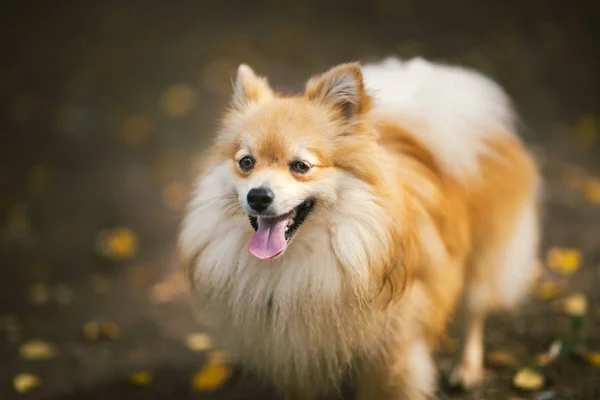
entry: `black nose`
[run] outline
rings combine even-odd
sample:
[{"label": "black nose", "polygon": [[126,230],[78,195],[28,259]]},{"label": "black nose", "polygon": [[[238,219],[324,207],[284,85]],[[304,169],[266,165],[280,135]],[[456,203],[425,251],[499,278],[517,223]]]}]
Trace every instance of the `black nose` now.
[{"label": "black nose", "polygon": [[248,192],[247,199],[248,203],[252,209],[258,212],[262,212],[268,208],[273,201],[274,197],[274,193],[270,189],[266,188],[253,188]]}]

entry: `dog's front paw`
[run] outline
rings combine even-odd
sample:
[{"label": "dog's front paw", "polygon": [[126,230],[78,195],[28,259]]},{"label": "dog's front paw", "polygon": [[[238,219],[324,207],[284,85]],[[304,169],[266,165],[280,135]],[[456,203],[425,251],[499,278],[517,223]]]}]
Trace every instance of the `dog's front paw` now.
[{"label": "dog's front paw", "polygon": [[482,366],[477,366],[470,364],[464,363],[460,363],[454,367],[450,375],[449,380],[450,385],[454,388],[459,388],[465,390],[469,390],[475,387],[483,380],[484,376],[484,370]]}]

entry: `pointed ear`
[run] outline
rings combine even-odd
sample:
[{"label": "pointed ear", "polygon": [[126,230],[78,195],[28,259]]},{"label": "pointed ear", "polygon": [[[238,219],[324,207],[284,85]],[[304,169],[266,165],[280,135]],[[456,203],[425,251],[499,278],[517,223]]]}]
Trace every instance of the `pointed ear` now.
[{"label": "pointed ear", "polygon": [[274,97],[274,94],[268,83],[266,78],[257,76],[253,70],[247,64],[242,64],[238,67],[236,79],[234,83],[233,104],[235,108],[241,108],[250,103],[263,101]]},{"label": "pointed ear", "polygon": [[369,97],[365,92],[360,64],[356,63],[347,63],[334,67],[322,75],[312,78],[306,85],[305,95],[308,99],[331,107],[335,110],[339,112],[342,117],[349,120],[365,112],[370,102]]}]

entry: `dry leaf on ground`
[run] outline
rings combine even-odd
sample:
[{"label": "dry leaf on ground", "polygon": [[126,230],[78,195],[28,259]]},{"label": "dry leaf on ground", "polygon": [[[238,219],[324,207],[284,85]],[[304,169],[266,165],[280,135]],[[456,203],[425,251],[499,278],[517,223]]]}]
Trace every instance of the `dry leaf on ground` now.
[{"label": "dry leaf on ground", "polygon": [[210,336],[206,334],[198,333],[193,334],[189,334],[186,338],[185,342],[188,348],[193,351],[200,352],[208,350],[212,347],[212,340]]},{"label": "dry leaf on ground", "polygon": [[145,386],[149,384],[152,380],[152,371],[148,371],[144,370],[146,371],[139,371],[132,374],[129,379],[132,384],[139,386]]},{"label": "dry leaf on ground", "polygon": [[515,355],[506,351],[498,350],[500,351],[494,351],[489,353],[486,357],[487,362],[490,366],[499,367],[508,367],[513,366],[518,364],[518,360]]},{"label": "dry leaf on ground", "polygon": [[223,385],[227,381],[231,374],[231,372],[228,366],[214,359],[210,359],[205,366],[200,369],[192,378],[192,386],[195,391],[208,391],[217,389]]},{"label": "dry leaf on ground", "polygon": [[596,367],[600,368],[600,351],[596,351],[598,352],[591,352],[587,354],[586,355],[585,357],[589,364],[590,364]]},{"label": "dry leaf on ground", "polygon": [[547,258],[548,266],[554,271],[563,275],[571,275],[579,269],[581,264],[581,253],[578,249],[553,247],[548,253]]},{"label": "dry leaf on ground", "polygon": [[25,393],[39,386],[41,382],[40,378],[32,374],[27,373],[23,373],[16,376],[13,380],[13,387],[17,393]]},{"label": "dry leaf on ground", "polygon": [[586,199],[589,203],[594,204],[600,205],[600,179],[596,178],[585,180],[584,187],[584,195]]},{"label": "dry leaf on ground", "polygon": [[544,282],[539,285],[537,289],[537,297],[543,300],[548,300],[552,299],[561,294],[565,291],[566,286],[566,282],[562,281],[547,281],[549,282]]},{"label": "dry leaf on ground", "polygon": [[567,297],[560,302],[560,307],[563,312],[570,316],[575,317],[579,317],[585,315],[587,311],[588,302],[585,294],[581,293],[576,293]]},{"label": "dry leaf on ground", "polygon": [[538,390],[544,386],[545,380],[544,376],[538,372],[532,369],[528,368],[523,368],[516,373],[513,379],[514,386],[522,390],[531,391]]},{"label": "dry leaf on ground", "polygon": [[19,351],[20,355],[24,358],[28,360],[42,360],[54,358],[58,354],[56,346],[50,343],[46,342],[42,340],[36,339],[37,340],[32,340],[25,343],[20,346]]},{"label": "dry leaf on ground", "polygon": [[98,252],[105,257],[114,260],[122,260],[132,258],[137,252],[137,237],[131,229],[125,227],[121,227],[108,231],[103,231],[98,234],[96,245]]}]

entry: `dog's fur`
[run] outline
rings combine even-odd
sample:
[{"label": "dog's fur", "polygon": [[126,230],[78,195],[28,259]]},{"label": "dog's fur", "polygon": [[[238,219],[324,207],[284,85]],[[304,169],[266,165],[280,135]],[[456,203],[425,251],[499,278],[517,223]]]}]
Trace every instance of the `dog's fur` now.
[{"label": "dog's fur", "polygon": [[[523,297],[536,273],[538,237],[538,197],[540,181],[536,165],[517,136],[509,99],[496,84],[475,72],[416,59],[406,62],[391,58],[374,65],[343,64],[309,81],[302,96],[280,96],[245,64],[240,66],[234,85],[233,99],[189,206],[180,237],[180,254],[197,298],[197,306],[221,345],[244,367],[272,381],[286,398],[309,399],[337,388],[343,375],[354,377],[358,399],[423,399],[435,396],[436,374],[431,354],[463,292],[468,316],[463,354],[452,374],[453,382],[473,387],[483,376],[483,323],[487,312],[513,306]],[[253,257],[247,249],[253,230],[248,220],[247,194],[251,187],[268,185],[275,194],[274,208],[283,214],[311,196],[317,203],[283,254],[265,262]],[[308,161],[314,168],[302,176],[289,171],[289,163],[297,159]],[[246,154],[253,154],[257,164],[251,172],[240,171],[237,161]]]}]

